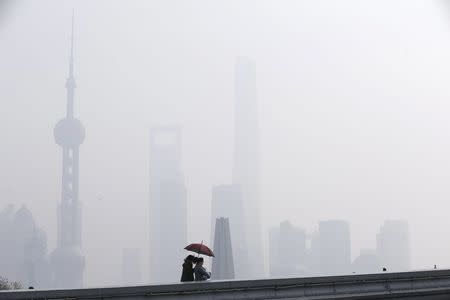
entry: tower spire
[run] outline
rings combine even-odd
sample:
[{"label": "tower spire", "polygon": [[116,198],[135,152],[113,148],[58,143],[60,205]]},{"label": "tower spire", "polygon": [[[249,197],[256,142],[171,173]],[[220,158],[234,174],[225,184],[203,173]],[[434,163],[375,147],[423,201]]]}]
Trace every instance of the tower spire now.
[{"label": "tower spire", "polygon": [[70,66],[69,77],[74,77],[73,74],[73,59],[74,41],[74,8],[72,11],[72,18],[71,35],[71,43],[70,62]]},{"label": "tower spire", "polygon": [[71,39],[70,51],[69,68],[69,74],[66,82],[67,96],[67,110],[66,115],[69,119],[74,117],[74,94],[76,86],[74,74],[74,54],[73,56],[74,48],[74,9],[72,12],[72,16]]}]

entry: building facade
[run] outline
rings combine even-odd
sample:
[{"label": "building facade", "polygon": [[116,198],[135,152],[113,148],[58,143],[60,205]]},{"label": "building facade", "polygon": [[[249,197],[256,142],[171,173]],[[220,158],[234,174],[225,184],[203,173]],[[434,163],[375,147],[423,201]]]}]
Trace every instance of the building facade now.
[{"label": "building facade", "polygon": [[187,241],[187,224],[186,191],[181,163],[181,129],[177,127],[159,127],[151,129],[150,136],[150,179],[150,185],[149,189],[150,193],[150,246],[149,257],[150,267],[150,282],[174,282],[179,280],[181,264],[183,257],[186,253],[183,249],[186,245]]},{"label": "building facade", "polygon": [[45,289],[51,287],[51,270],[48,258],[47,247],[47,237],[45,232],[37,226],[31,212],[24,205],[16,211],[12,205],[8,205],[0,214],[0,251],[0,268],[1,276],[6,278],[11,282],[16,281],[21,283],[25,288],[30,287]]},{"label": "building facade", "polygon": [[141,257],[139,249],[135,248],[125,248],[122,252],[122,278],[121,282],[123,285],[130,286],[142,284],[142,272],[141,265],[142,267]]},{"label": "building facade", "polygon": [[409,231],[409,226],[406,221],[398,220],[387,220],[381,227],[376,237],[376,251],[380,261],[380,264],[389,271],[399,272],[404,271],[409,271],[411,267],[410,240]]},{"label": "building facade", "polygon": [[319,269],[321,275],[342,275],[351,273],[351,247],[350,228],[348,222],[340,220],[330,220],[328,221],[323,221],[319,222],[318,242],[319,258]]},{"label": "building facade", "polygon": [[238,57],[236,61],[235,70],[235,113],[234,118],[235,128],[234,163],[232,172],[233,184],[239,185],[242,191],[246,236],[248,248],[248,252],[253,254],[249,258],[249,271],[252,277],[265,277],[265,271],[263,254],[261,224],[260,215],[260,152],[259,119],[258,105],[256,87],[256,72],[255,63],[250,59],[243,57]]},{"label": "building facade", "polygon": [[305,231],[292,225],[289,221],[285,221],[280,223],[279,227],[272,228],[269,233],[269,273],[271,277],[283,277],[302,276],[306,274],[307,270],[307,258],[306,235]]}]

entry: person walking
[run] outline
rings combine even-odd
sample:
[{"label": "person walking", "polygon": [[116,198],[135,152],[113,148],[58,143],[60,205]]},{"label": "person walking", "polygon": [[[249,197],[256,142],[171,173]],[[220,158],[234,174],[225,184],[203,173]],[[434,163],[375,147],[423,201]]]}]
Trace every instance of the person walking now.
[{"label": "person walking", "polygon": [[205,281],[211,278],[211,273],[206,271],[206,270],[203,266],[204,259],[201,256],[200,258],[196,258],[196,264],[194,268],[195,281]]},{"label": "person walking", "polygon": [[193,264],[195,260],[195,258],[193,255],[189,255],[184,259],[184,263],[182,265],[182,269],[181,282],[189,282],[194,281],[194,273]]}]

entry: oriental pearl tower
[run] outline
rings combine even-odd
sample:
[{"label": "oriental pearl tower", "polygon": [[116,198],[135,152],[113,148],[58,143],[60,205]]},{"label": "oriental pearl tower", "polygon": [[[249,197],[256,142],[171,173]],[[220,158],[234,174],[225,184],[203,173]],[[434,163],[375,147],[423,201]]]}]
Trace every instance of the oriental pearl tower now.
[{"label": "oriental pearl tower", "polygon": [[81,288],[83,284],[83,274],[85,262],[81,250],[81,204],[79,200],[79,147],[83,143],[85,136],[85,130],[82,124],[78,119],[74,117],[74,93],[76,86],[74,75],[73,42],[74,19],[72,15],[72,29],[69,74],[65,85],[67,92],[67,107],[66,116],[56,124],[54,131],[55,143],[62,148],[62,187],[61,202],[58,206],[58,229],[57,246],[52,254],[51,259],[53,271],[53,286],[56,288]]}]

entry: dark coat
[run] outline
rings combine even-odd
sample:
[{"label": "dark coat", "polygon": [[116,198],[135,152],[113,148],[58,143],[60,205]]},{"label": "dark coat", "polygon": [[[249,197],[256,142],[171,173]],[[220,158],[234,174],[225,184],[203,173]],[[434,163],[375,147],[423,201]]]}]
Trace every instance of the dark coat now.
[{"label": "dark coat", "polygon": [[194,281],[194,275],[193,266],[191,262],[184,262],[182,266],[183,267],[182,271],[181,282],[185,282]]}]

